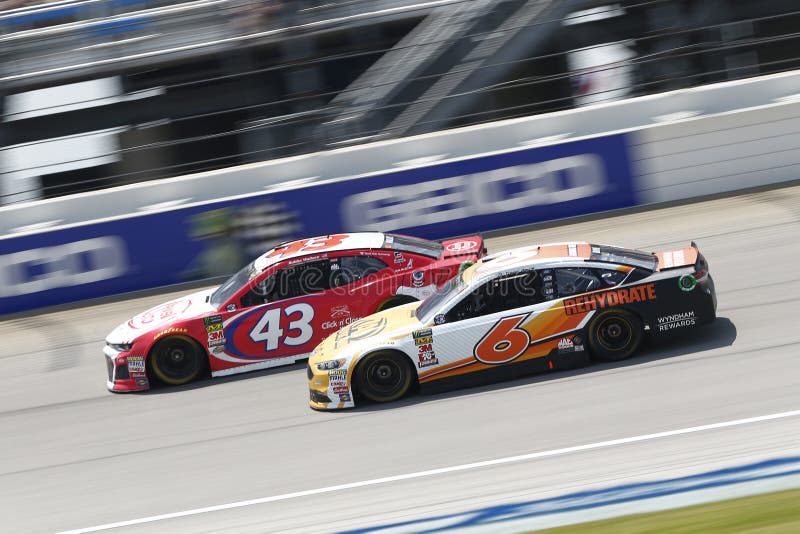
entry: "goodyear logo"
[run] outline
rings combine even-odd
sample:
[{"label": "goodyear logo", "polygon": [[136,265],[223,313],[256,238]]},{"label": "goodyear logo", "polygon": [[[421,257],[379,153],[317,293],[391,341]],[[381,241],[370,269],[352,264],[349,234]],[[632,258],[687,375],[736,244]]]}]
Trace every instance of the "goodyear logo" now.
[{"label": "goodyear logo", "polygon": [[221,323],[223,322],[223,318],[221,314],[217,314],[217,315],[208,316],[203,318],[203,321],[206,326],[211,325],[209,324]]},{"label": "goodyear logo", "polygon": [[656,292],[654,283],[627,288],[623,288],[612,291],[594,294],[589,294],[564,300],[565,311],[567,315],[578,314],[623,304],[648,301],[657,299]]},{"label": "goodyear logo", "polygon": [[167,335],[176,334],[184,334],[188,333],[188,329],[182,328],[171,327],[161,331],[154,336],[154,340],[157,340]]}]

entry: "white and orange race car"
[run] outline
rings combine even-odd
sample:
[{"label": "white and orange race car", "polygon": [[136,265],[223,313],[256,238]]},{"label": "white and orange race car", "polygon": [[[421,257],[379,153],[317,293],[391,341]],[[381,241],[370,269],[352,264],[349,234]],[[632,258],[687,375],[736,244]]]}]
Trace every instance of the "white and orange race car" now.
[{"label": "white and orange race car", "polygon": [[218,376],[289,364],[306,357],[320,341],[341,327],[377,311],[425,298],[457,274],[463,262],[476,260],[486,252],[481,238],[477,236],[437,242],[406,236],[369,232],[329,235],[286,243],[264,253],[218,287],[197,292],[150,309],[121,324],[107,336],[104,351],[108,372],[107,387],[113,391],[135,391],[148,389],[153,381],[179,386],[205,374]]},{"label": "white and orange race car", "polygon": [[381,402],[397,400],[416,387],[432,390],[466,386],[538,372],[572,368],[588,364],[590,360],[617,361],[633,355],[648,331],[653,337],[681,335],[716,318],[716,295],[706,260],[693,242],[690,247],[655,253],[584,243],[563,243],[519,248],[485,257],[467,269],[422,303],[412,303],[376,314],[341,328],[318,346],[309,359],[308,374],[312,409],[337,409],[353,407],[358,398]]}]

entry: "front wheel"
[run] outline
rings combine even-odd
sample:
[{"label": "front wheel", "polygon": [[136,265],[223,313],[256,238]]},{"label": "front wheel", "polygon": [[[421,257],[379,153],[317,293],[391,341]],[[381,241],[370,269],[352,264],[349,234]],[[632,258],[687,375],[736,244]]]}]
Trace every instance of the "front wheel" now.
[{"label": "front wheel", "polygon": [[412,370],[408,358],[401,354],[394,352],[378,352],[366,355],[356,370],[356,389],[369,400],[382,403],[398,400],[408,392],[412,383]]},{"label": "front wheel", "polygon": [[155,376],[162,382],[169,385],[183,385],[197,378],[205,367],[207,361],[196,343],[191,339],[181,336],[174,336],[159,341],[151,352],[150,359],[152,370]]},{"label": "front wheel", "polygon": [[619,309],[617,310],[609,310],[599,313],[594,319],[589,327],[588,340],[593,357],[598,360],[608,362],[621,361],[631,356],[639,346],[643,338],[643,326],[641,320],[633,314],[627,311]]}]

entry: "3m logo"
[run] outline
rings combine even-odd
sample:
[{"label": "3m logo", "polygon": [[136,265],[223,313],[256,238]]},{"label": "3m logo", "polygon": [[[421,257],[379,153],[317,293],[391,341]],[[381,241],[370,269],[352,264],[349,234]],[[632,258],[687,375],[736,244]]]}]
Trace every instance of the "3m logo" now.
[{"label": "3m logo", "polygon": [[564,300],[565,311],[567,315],[572,315],[624,304],[654,300],[656,299],[655,284],[652,283],[628,288],[623,288],[611,291],[600,293],[593,293],[573,298],[568,298]]}]

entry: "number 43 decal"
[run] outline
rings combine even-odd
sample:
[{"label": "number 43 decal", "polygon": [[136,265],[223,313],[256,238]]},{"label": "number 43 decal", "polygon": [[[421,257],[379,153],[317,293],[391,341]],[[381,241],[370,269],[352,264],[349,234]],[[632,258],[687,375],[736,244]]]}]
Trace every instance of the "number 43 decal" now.
[{"label": "number 43 decal", "polygon": [[[284,308],[273,308],[266,311],[251,330],[248,337],[254,342],[265,342],[265,351],[272,351],[278,349],[284,332],[281,323],[282,315],[289,319],[287,336],[283,338],[283,344],[290,346],[298,346],[306,343],[313,337],[313,329],[310,323],[314,316],[314,310],[312,306],[306,303],[297,303]],[[296,331],[297,335],[291,335]]]},{"label": "number 43 decal", "polygon": [[493,327],[477,344],[474,349],[474,355],[480,361],[487,364],[501,364],[509,362],[522,355],[527,349],[531,343],[530,334],[525,330],[518,327],[530,314],[523,314],[501,319]]}]

